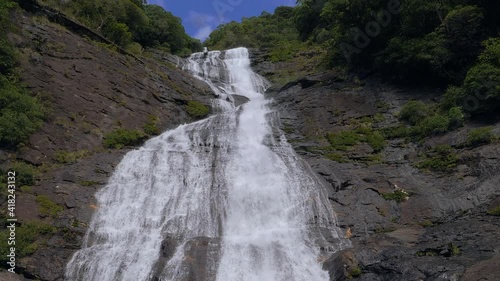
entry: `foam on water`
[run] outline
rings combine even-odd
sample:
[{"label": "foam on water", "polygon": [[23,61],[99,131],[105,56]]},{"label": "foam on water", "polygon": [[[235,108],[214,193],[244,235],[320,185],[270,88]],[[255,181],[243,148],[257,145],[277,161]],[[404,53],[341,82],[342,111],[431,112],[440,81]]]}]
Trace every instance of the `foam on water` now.
[{"label": "foam on water", "polygon": [[[178,127],[149,141],[141,148],[127,153],[106,186],[96,194],[98,206],[81,248],[68,263],[65,276],[66,280],[105,281],[125,280],[136,281],[153,279],[178,281],[188,279],[189,272],[185,254],[189,243],[201,237],[214,238],[221,237],[220,242],[211,244],[212,256],[206,262],[207,281],[329,281],[328,273],[321,268],[321,261],[325,256],[320,247],[331,253],[347,246],[349,242],[338,234],[334,213],[318,180],[296,155],[281,132],[272,125],[276,115],[272,113],[263,94],[268,83],[251,70],[248,50],[243,47],[222,52],[193,54],[184,68],[209,84],[219,98],[212,103],[217,113],[204,120]],[[168,261],[160,262],[162,244],[167,237],[178,241],[175,251]],[[246,96],[250,101],[239,107],[234,106],[233,95]]]}]

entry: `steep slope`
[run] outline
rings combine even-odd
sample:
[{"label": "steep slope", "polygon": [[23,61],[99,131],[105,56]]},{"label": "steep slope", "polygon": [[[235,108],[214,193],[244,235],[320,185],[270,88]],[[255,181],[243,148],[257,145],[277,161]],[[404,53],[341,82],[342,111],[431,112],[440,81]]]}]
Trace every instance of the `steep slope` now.
[{"label": "steep slope", "polygon": [[[124,153],[131,149],[127,146],[123,149],[106,148],[102,140],[117,130],[131,130],[140,132],[140,140],[147,136],[143,131],[153,134],[199,118],[199,114],[192,109],[192,105],[209,106],[213,94],[208,86],[175,67],[172,63],[176,58],[160,53],[145,55],[140,58],[120,52],[113,46],[102,42],[97,42],[74,32],[75,24],[63,26],[48,20],[43,13],[32,14],[21,9],[11,14],[15,26],[8,36],[19,52],[21,78],[33,94],[39,97],[48,110],[47,119],[42,128],[30,138],[28,142],[15,151],[9,150],[0,151],[0,167],[5,171],[14,167],[18,172],[19,186],[23,177],[33,178],[32,184],[17,189],[16,216],[22,226],[17,229],[18,241],[24,239],[17,248],[18,254],[16,269],[26,277],[41,280],[61,280],[64,267],[74,250],[80,247],[81,240],[95,208],[94,193],[105,183]],[[2,195],[2,217],[5,217],[6,201]],[[0,273],[0,279],[8,278]]]},{"label": "steep slope", "polygon": [[[398,137],[387,139],[378,148],[375,141],[364,141],[360,136],[373,136],[399,123],[397,116],[408,100],[415,99],[430,102],[434,99],[436,90],[403,88],[381,82],[379,78],[360,79],[334,71],[326,71],[302,77],[268,93],[280,115],[281,125],[293,147],[331,187],[329,198],[338,216],[340,225],[353,243],[353,248],[331,257],[323,266],[330,271],[332,280],[345,280],[356,276],[358,280],[462,280],[496,280],[500,274],[498,270],[500,244],[497,238],[500,228],[500,218],[487,213],[500,204],[499,175],[500,146],[497,142],[477,147],[464,146],[469,132],[478,126],[491,125],[495,134],[500,134],[500,124],[496,119],[487,124],[473,123],[453,132],[431,136],[417,142]],[[418,168],[430,151],[441,145],[450,145],[451,157],[456,160],[454,168],[440,172]],[[272,78],[294,65],[292,60],[288,65],[269,64],[265,53],[254,50],[255,68],[262,74]],[[344,139],[335,138],[341,132]],[[350,142],[349,137],[360,138]]]}]

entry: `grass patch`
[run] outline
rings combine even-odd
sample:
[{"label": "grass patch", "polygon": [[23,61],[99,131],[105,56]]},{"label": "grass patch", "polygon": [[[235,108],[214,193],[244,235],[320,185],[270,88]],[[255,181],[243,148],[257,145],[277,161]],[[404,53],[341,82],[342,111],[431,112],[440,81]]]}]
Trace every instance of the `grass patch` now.
[{"label": "grass patch", "polygon": [[160,130],[158,126],[159,120],[160,119],[156,116],[151,114],[151,115],[148,116],[148,119],[146,123],[144,124],[143,129],[143,130],[146,134],[151,136],[158,135],[160,134]]},{"label": "grass patch", "polygon": [[403,125],[399,125],[399,126],[388,127],[380,129],[380,133],[387,139],[406,138],[410,136],[410,128],[407,128],[409,127]]},{"label": "grass patch", "polygon": [[37,172],[36,168],[32,165],[28,164],[24,162],[16,161],[11,166],[9,170],[15,172],[16,174],[16,181],[17,185],[22,186],[31,186],[35,184],[36,180]]},{"label": "grass patch", "polygon": [[348,160],[343,154],[339,153],[328,153],[324,155],[324,156],[329,159],[340,163],[347,163],[348,161]]},{"label": "grass patch", "polygon": [[498,206],[493,208],[487,211],[487,214],[494,216],[500,216],[500,205]]},{"label": "grass patch", "polygon": [[434,226],[434,223],[432,221],[428,220],[422,220],[424,221],[420,221],[419,224],[421,226],[425,228]]},{"label": "grass patch", "polygon": [[[399,119],[407,122],[411,126],[406,133],[417,139],[421,139],[436,134],[441,134],[459,127],[463,125],[465,115],[460,107],[454,107],[447,110],[440,110],[439,106],[435,104],[427,104],[420,101],[416,101],[412,100],[405,104],[399,113]],[[403,134],[403,131],[398,132]]]},{"label": "grass patch", "polygon": [[443,172],[448,173],[452,171],[458,164],[459,157],[454,151],[452,147],[448,145],[440,145],[435,147],[424,155],[424,160],[416,164],[416,167],[423,170],[428,170],[438,172]]},{"label": "grass patch", "polygon": [[381,194],[384,199],[390,201],[395,201],[398,203],[408,200],[409,196],[409,195],[406,191],[402,190],[396,190],[396,191],[389,193],[383,193]]},{"label": "grass patch", "polygon": [[126,146],[132,146],[141,144],[146,137],[146,136],[142,131],[136,130],[131,130],[120,128],[105,135],[104,138],[103,145],[108,148],[120,149]]},{"label": "grass patch", "polygon": [[40,195],[36,197],[36,204],[37,202],[39,208],[39,212],[43,215],[54,217],[56,217],[59,213],[63,211],[64,207],[54,202],[48,197],[43,195]]},{"label": "grass patch", "polygon": [[431,114],[432,110],[431,110],[430,106],[420,101],[411,100],[405,104],[399,113],[399,118],[406,121],[411,125],[415,125],[426,117]]},{"label": "grass patch", "polygon": [[373,148],[375,152],[378,152],[384,149],[386,145],[386,141],[384,137],[380,132],[376,131],[371,131],[370,133],[365,135],[365,141]]},{"label": "grass patch", "polygon": [[449,254],[452,256],[456,256],[460,254],[461,252],[458,246],[453,243],[449,243],[448,246]]},{"label": "grass patch", "polygon": [[82,181],[81,180],[80,185],[85,186],[92,186],[99,185],[100,183],[96,181]]},{"label": "grass patch", "polygon": [[[21,258],[32,255],[38,248],[44,244],[46,238],[50,237],[50,235],[55,234],[57,230],[54,226],[38,221],[31,221],[16,227],[16,257]],[[8,260],[7,256],[9,253],[9,247],[0,247],[0,260],[4,265]],[[0,233],[0,241],[8,241],[8,239],[10,232],[8,229],[3,229]]]},{"label": "grass patch", "polygon": [[80,159],[89,156],[90,152],[86,150],[72,151],[65,151],[61,150],[56,152],[55,152],[53,156],[54,161],[60,164],[71,164],[75,163]]},{"label": "grass patch", "polygon": [[475,147],[488,144],[492,142],[493,141],[495,137],[492,131],[493,127],[487,126],[489,127],[483,127],[471,130],[472,131],[468,132],[467,139],[465,145],[471,147]]},{"label": "grass patch", "polygon": [[209,113],[211,109],[207,106],[197,101],[191,100],[186,104],[186,110],[189,115],[194,118],[199,119],[206,117]]},{"label": "grass patch", "polygon": [[347,278],[350,279],[356,278],[360,276],[362,273],[362,271],[360,267],[358,266],[351,268],[349,271]]},{"label": "grass patch", "polygon": [[341,131],[343,132],[335,133],[330,133],[326,135],[326,137],[330,144],[332,149],[336,150],[340,150],[344,151],[353,146],[357,144],[360,140],[359,135],[354,131]]}]

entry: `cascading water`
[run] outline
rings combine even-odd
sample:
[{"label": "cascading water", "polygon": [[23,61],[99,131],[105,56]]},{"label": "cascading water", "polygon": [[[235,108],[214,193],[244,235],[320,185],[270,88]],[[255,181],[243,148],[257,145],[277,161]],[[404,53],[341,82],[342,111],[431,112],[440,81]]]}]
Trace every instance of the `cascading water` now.
[{"label": "cascading water", "polygon": [[[348,241],[338,234],[335,224],[335,216],[318,180],[297,156],[275,124],[276,116],[269,108],[263,93],[267,85],[266,80],[251,71],[247,48],[238,48],[222,52],[194,53],[183,68],[208,83],[219,97],[213,101],[214,115],[204,120],[181,126],[149,141],[140,149],[129,152],[118,166],[107,186],[97,193],[98,207],[84,240],[83,246],[67,264],[65,280],[99,281],[140,280],[261,281],[329,281],[328,273],[320,267],[326,251],[330,253],[348,245]],[[233,100],[238,95],[250,99],[246,104],[236,107]]]}]

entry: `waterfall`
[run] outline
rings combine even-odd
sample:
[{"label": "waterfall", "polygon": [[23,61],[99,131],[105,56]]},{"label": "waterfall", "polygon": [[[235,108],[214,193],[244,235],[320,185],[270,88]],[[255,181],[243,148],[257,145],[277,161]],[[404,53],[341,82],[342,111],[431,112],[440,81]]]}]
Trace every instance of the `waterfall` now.
[{"label": "waterfall", "polygon": [[[252,71],[247,48],[238,48],[222,52],[216,51],[193,54],[183,68],[208,84],[219,98],[213,100],[214,114],[209,118],[176,128],[148,141],[140,148],[127,153],[105,187],[96,194],[98,207],[90,224],[81,249],[75,253],[66,268],[65,280],[100,281],[139,280],[260,281],[314,281],[329,280],[328,272],[322,270],[321,262],[331,253],[347,246],[349,242],[338,232],[334,213],[321,184],[308,167],[295,153],[277,126],[278,121],[263,94],[268,84],[266,80]],[[249,102],[236,106],[234,101],[237,96],[245,96]]]}]

